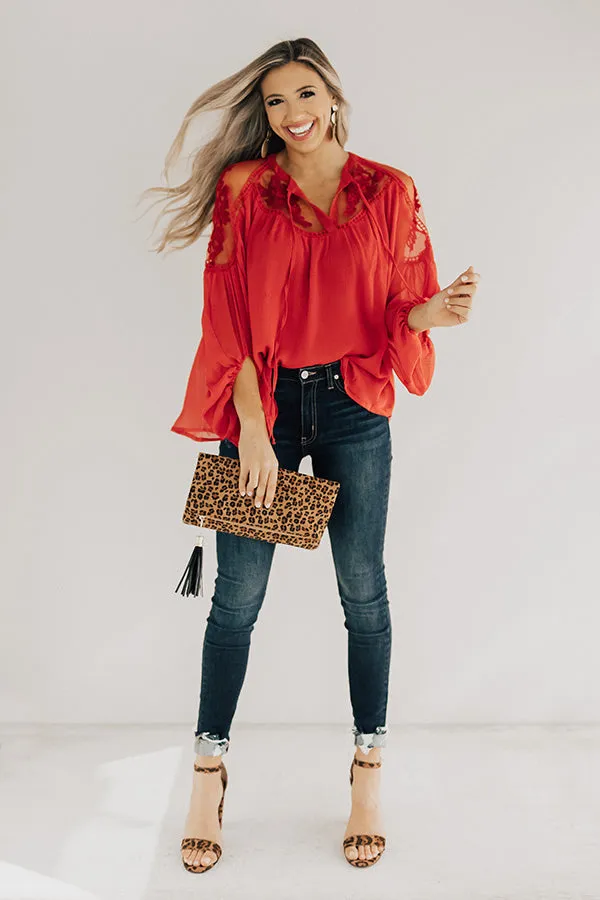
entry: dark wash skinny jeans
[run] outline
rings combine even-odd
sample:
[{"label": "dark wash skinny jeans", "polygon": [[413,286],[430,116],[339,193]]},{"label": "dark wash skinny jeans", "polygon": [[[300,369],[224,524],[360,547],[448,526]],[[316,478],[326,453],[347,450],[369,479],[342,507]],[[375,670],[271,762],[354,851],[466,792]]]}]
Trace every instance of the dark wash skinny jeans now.
[{"label": "dark wash skinny jeans", "polygon": [[[386,717],[391,646],[391,624],[383,556],[391,471],[392,452],[389,419],[366,409],[346,394],[339,360],[301,368],[280,367],[275,392],[278,414],[274,427],[274,451],[281,467],[297,471],[304,455],[311,455],[313,475],[339,481],[341,485],[327,526],[348,638],[348,671],[355,743],[366,755],[371,746],[386,746]],[[229,748],[230,728],[246,673],[252,631],[264,599],[276,544],[216,531],[217,569],[214,593],[204,635],[199,713],[195,735],[195,753],[221,757]],[[220,441],[219,455],[239,459],[239,449],[229,440]]]}]

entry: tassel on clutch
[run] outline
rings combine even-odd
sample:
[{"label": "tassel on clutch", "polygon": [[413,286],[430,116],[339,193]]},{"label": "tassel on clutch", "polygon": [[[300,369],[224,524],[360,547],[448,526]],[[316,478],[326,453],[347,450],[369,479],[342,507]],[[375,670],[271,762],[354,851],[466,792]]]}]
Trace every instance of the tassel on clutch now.
[{"label": "tassel on clutch", "polygon": [[186,596],[193,595],[197,597],[199,592],[203,596],[202,568],[203,562],[203,535],[199,534],[196,541],[196,545],[193,550],[185,570],[176,589],[176,593],[181,589],[181,595]]},{"label": "tassel on clutch", "polygon": [[[204,452],[200,452],[183,514],[183,523],[275,543],[282,543],[306,549],[314,549],[318,547],[334,506],[340,486],[339,482],[283,468],[278,469],[277,484],[273,502],[269,509],[254,506],[254,497],[241,496],[239,491],[240,459]],[[203,554],[203,539],[201,533],[176,590],[185,596],[203,594],[202,574]]]}]

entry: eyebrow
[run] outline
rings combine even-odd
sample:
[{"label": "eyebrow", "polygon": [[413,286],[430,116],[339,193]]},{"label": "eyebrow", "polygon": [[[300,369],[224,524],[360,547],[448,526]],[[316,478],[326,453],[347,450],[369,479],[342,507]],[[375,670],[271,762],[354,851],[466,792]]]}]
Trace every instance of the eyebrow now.
[{"label": "eyebrow", "polygon": [[[306,85],[296,90],[296,93],[300,92],[306,89],[307,88],[312,88],[317,89],[315,85]],[[279,96],[284,96],[280,94],[269,94],[265,99],[264,97],[265,101],[272,97]]]}]

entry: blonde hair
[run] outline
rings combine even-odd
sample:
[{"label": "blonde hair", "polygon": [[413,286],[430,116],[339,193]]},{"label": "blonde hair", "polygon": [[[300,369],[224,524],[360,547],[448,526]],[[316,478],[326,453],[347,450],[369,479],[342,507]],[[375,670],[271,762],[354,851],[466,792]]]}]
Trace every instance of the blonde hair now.
[{"label": "blonde hair", "polygon": [[[260,88],[261,81],[270,70],[294,62],[306,64],[317,72],[337,102],[337,139],[342,148],[347,141],[349,105],[343,95],[339,77],[323,51],[309,37],[278,42],[239,71],[208,88],[190,106],[167,154],[163,174],[168,183],[168,170],[180,156],[187,129],[199,113],[221,109],[225,111],[216,135],[193,153],[192,171],[189,178],[180,185],[148,188],[141,197],[157,192],[169,198],[157,220],[171,211],[171,206],[181,201],[154,251],[160,253],[170,244],[175,249],[182,249],[193,243],[211,221],[217,182],[223,170],[235,162],[260,158],[262,145],[267,135],[269,125]],[[272,134],[268,146],[268,153],[278,152],[286,145],[278,135]]]}]

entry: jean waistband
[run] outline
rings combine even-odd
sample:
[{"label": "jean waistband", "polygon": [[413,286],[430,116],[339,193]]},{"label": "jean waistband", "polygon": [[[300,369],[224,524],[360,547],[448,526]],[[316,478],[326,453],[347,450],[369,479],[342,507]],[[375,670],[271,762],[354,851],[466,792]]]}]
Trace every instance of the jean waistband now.
[{"label": "jean waistband", "polygon": [[331,379],[334,375],[339,376],[341,373],[341,360],[339,359],[328,363],[311,365],[302,367],[285,367],[280,365],[278,369],[278,379],[288,380],[302,383],[326,380],[331,384]]}]

